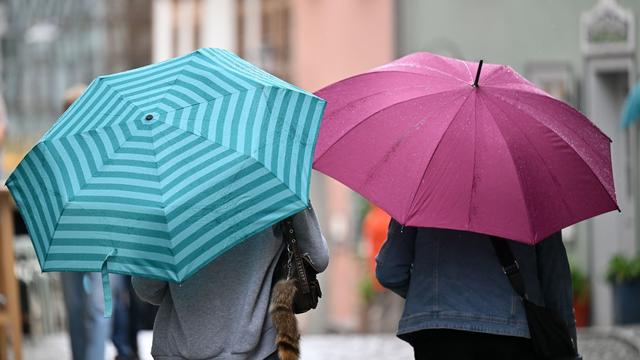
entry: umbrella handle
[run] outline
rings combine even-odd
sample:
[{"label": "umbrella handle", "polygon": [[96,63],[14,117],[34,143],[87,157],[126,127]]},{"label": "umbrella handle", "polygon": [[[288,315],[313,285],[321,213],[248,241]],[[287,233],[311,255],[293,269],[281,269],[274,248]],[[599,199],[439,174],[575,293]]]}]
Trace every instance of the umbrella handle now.
[{"label": "umbrella handle", "polygon": [[104,317],[109,319],[112,315],[112,297],[110,284],[109,275],[107,267],[107,262],[110,257],[117,254],[117,249],[112,249],[110,253],[106,255],[103,261],[101,266],[102,282],[103,288],[104,310]]}]

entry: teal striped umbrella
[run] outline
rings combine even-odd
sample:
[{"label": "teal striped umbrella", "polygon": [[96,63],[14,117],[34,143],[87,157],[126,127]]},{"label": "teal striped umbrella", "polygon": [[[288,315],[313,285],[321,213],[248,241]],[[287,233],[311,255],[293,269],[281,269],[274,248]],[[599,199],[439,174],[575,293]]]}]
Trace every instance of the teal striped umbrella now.
[{"label": "teal striped umbrella", "polygon": [[[102,271],[104,287],[108,290],[108,273],[128,274],[180,282],[244,239],[308,206],[308,198],[312,156],[325,103],[322,99],[280,80],[227,51],[218,49],[201,49],[185,56],[121,73],[98,77],[31,150],[8,179],[7,184],[27,226],[43,271]],[[105,292],[107,315],[110,311],[110,290]]]},{"label": "teal striped umbrella", "polygon": [[626,128],[632,124],[640,120],[640,82],[635,85],[627,96],[625,103],[622,110],[621,117],[621,127]]}]

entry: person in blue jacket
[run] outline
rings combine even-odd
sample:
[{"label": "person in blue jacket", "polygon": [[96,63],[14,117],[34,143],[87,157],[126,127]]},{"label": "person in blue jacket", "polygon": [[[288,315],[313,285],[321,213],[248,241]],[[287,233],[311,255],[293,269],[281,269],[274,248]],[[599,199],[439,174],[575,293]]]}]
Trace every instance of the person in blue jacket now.
[{"label": "person in blue jacket", "polygon": [[[455,230],[404,226],[392,219],[389,226],[388,237],[377,257],[376,275],[381,284],[407,300],[398,327],[398,336],[413,346],[416,359],[534,359],[524,307],[520,298],[511,287],[487,235]],[[561,233],[557,232],[535,246],[509,241],[509,245],[520,266],[530,300],[557,312],[566,323],[575,342],[576,335],[575,322],[572,306],[572,291],[570,271]]]}]

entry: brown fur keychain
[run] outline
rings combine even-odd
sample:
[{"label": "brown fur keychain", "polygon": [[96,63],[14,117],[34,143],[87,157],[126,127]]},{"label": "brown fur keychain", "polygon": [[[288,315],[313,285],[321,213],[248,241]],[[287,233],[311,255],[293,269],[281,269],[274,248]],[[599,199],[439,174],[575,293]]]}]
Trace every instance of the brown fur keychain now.
[{"label": "brown fur keychain", "polygon": [[280,360],[299,360],[299,344],[300,336],[298,328],[297,320],[293,311],[293,302],[297,289],[295,285],[295,279],[288,280],[281,280],[276,283],[272,289],[270,309],[269,310],[273,324],[277,332],[276,338],[276,342],[278,354]]}]

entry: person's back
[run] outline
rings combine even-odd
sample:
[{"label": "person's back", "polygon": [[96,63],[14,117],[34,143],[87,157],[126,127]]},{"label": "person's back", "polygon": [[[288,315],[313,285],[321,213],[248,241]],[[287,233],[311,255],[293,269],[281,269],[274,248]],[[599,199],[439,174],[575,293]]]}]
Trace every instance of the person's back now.
[{"label": "person's back", "polygon": [[[464,231],[428,228],[403,227],[392,219],[389,230],[389,236],[377,258],[377,276],[381,283],[406,299],[405,309],[399,324],[398,335],[413,344],[417,335],[424,344],[427,338],[459,336],[476,339],[481,344],[490,346],[491,342],[484,334],[501,342],[513,340],[520,347],[528,348],[529,332],[523,305],[504,274],[488,236]],[[572,331],[575,339],[575,323],[572,311],[570,275],[564,247],[558,232],[535,247],[513,242],[508,242],[520,266],[530,300],[554,310],[560,314]],[[445,344],[445,339],[439,338],[436,343]],[[457,348],[463,352],[464,345]]]},{"label": "person's back", "polygon": [[[241,243],[203,268],[182,284],[169,283],[133,277],[133,286],[143,300],[160,305],[154,326],[152,353],[155,359],[263,359],[276,351],[275,332],[268,314],[269,300],[273,270],[283,247],[281,227],[274,225]],[[302,252],[309,253],[317,271],[325,270],[328,262],[328,250],[312,210],[306,210],[294,216],[294,225]]]}]

